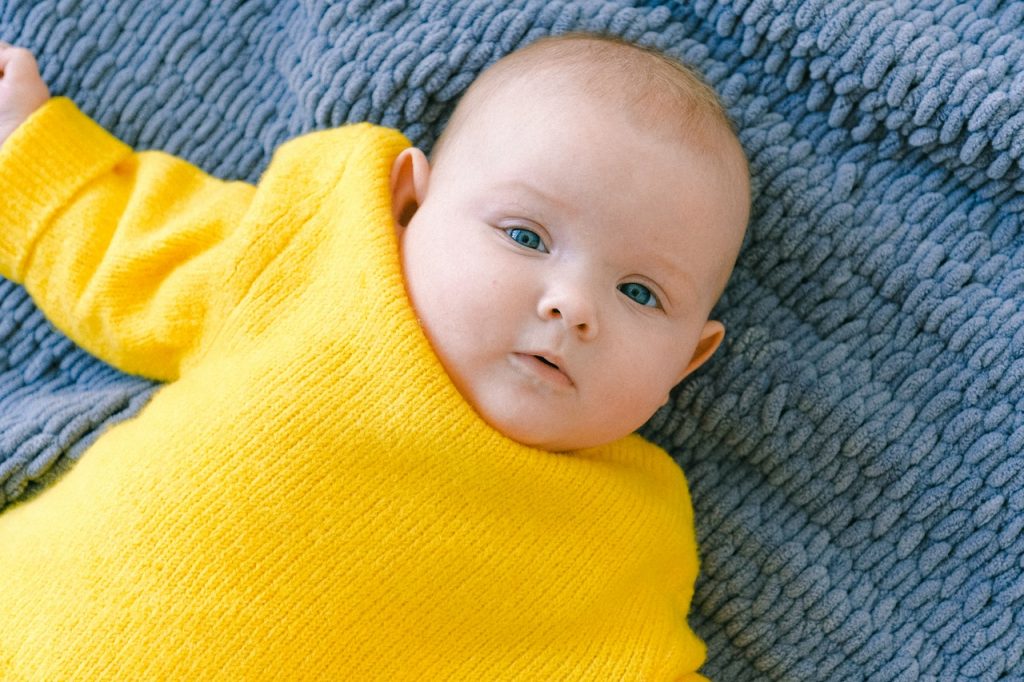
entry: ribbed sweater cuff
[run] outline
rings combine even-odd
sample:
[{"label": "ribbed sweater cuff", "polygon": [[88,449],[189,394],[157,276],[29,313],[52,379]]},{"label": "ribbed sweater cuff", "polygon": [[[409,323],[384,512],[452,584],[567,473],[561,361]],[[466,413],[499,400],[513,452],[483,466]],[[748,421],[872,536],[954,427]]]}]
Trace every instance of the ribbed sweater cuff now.
[{"label": "ribbed sweater cuff", "polygon": [[24,280],[26,265],[35,242],[50,223],[54,213],[63,207],[81,188],[131,153],[131,148],[117,140],[84,114],[69,99],[57,97],[51,99],[16,129],[0,148],[0,274],[19,282]]}]

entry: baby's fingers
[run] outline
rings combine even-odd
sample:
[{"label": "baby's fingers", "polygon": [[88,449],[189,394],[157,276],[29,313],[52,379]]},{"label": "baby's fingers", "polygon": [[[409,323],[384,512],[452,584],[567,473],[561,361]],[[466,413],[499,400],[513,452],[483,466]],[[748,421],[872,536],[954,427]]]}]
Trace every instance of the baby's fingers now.
[{"label": "baby's fingers", "polygon": [[0,145],[2,145],[14,130],[49,99],[49,91],[39,72],[37,62],[30,51],[4,43],[0,43]]},{"label": "baby's fingers", "polygon": [[38,65],[33,54],[27,49],[0,42],[0,77],[15,80],[39,78]]}]

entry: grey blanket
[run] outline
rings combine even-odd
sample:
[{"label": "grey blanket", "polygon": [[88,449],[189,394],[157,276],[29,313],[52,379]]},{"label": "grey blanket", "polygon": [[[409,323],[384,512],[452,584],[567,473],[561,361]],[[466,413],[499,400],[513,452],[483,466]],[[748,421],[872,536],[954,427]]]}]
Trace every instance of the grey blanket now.
[{"label": "grey blanket", "polygon": [[[1024,237],[1021,230],[1024,139],[1024,5],[1015,2],[764,0],[700,0],[691,3],[440,0],[334,3],[323,0],[87,2],[83,0],[0,1],[0,38],[33,48],[54,94],[67,94],[111,131],[138,148],[159,148],[184,156],[218,176],[256,180],[278,143],[305,131],[363,119],[400,128],[416,143],[429,148],[460,93],[486,64],[541,35],[579,29],[602,31],[661,48],[698,68],[725,99],[751,160],[756,196],[748,243],[717,313],[729,330],[728,342],[709,365],[683,384],[643,432],[677,456],[692,485],[703,564],[691,621],[710,646],[706,673],[717,680],[1024,680],[1024,310]],[[0,505],[26,498],[71,465],[100,430],[137,412],[155,388],[94,361],[49,327],[20,288],[0,281]]]}]

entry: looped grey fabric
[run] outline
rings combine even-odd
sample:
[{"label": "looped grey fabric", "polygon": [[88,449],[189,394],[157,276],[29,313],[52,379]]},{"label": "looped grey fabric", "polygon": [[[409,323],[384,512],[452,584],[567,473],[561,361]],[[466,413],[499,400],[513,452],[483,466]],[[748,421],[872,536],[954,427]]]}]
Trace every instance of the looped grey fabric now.
[{"label": "looped grey fabric", "polygon": [[[710,646],[706,673],[717,680],[1024,680],[1024,387],[1024,240],[1021,233],[1024,138],[1024,4],[999,2],[796,0],[699,0],[695,2],[430,0],[261,2],[9,0],[0,8],[0,38],[34,49],[53,93],[67,95],[128,144],[181,154],[217,176],[255,180],[281,141],[306,131],[363,119],[395,127],[429,149],[460,93],[488,63],[542,35],[577,30],[608,32],[659,48],[701,70],[726,103],[750,157],[756,198],[746,248],[716,313],[730,330],[725,345],[709,365],[681,385],[642,433],[676,455],[691,483],[703,560],[691,621]],[[102,366],[50,328],[20,288],[4,282],[0,292],[0,505],[24,499],[69,466],[99,431],[137,412],[155,387]]]}]

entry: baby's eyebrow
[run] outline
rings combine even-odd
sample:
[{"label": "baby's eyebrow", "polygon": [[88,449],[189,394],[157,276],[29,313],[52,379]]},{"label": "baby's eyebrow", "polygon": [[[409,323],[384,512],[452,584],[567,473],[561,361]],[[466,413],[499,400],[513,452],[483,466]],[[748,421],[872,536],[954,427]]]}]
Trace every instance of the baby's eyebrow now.
[{"label": "baby's eyebrow", "polygon": [[680,265],[659,251],[649,250],[645,255],[645,262],[651,263],[653,278],[664,290],[670,304],[692,299],[698,295],[699,289],[696,278],[690,270]]},{"label": "baby's eyebrow", "polygon": [[571,207],[564,199],[553,194],[525,180],[511,180],[496,184],[495,189],[521,195],[540,200],[541,203],[561,210],[565,210]]}]

